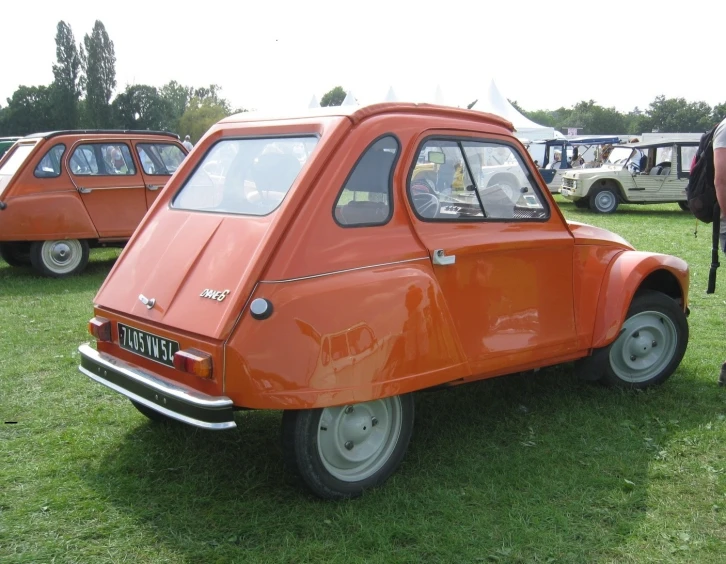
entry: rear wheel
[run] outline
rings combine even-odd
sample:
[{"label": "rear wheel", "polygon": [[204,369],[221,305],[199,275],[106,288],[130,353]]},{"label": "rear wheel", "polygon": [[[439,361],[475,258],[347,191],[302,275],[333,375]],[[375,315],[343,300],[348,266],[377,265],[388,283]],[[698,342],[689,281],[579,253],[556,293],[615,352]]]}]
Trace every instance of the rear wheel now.
[{"label": "rear wheel", "polygon": [[283,454],[287,465],[300,476],[307,486],[318,496],[325,499],[340,499],[358,497],[364,490],[383,484],[400,464],[406,452],[412,432],[414,417],[414,398],[410,395],[390,397],[363,403],[318,409],[285,411],[282,420]]},{"label": "rear wheel", "polygon": [[615,212],[619,203],[619,196],[613,186],[607,184],[591,191],[589,199],[589,206],[592,211],[605,214]]},{"label": "rear wheel", "polygon": [[0,256],[5,262],[11,266],[16,267],[26,266],[30,265],[29,243],[22,243],[11,242],[7,243],[0,243]]},{"label": "rear wheel", "polygon": [[88,242],[84,240],[69,239],[65,240],[37,241],[31,244],[30,251],[30,260],[34,269],[45,277],[62,278],[79,273],[86,268],[89,258],[89,247]]},{"label": "rear wheel", "polygon": [[648,290],[637,293],[633,299],[620,333],[617,339],[608,346],[594,351],[591,356],[579,362],[578,370],[583,378],[591,380],[599,380],[608,384],[629,388],[643,388],[663,383],[674,371],[680,363],[685,353],[689,336],[689,330],[685,313],[673,299],[660,292]]}]

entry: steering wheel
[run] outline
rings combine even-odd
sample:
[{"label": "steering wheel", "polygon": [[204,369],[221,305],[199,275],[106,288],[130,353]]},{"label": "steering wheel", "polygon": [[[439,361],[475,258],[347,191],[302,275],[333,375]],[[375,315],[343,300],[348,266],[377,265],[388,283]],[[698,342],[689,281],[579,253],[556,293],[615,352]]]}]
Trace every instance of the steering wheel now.
[{"label": "steering wheel", "polygon": [[440,206],[439,199],[433,193],[419,192],[414,194],[412,198],[415,209],[419,215],[425,218],[434,218],[438,214]]}]

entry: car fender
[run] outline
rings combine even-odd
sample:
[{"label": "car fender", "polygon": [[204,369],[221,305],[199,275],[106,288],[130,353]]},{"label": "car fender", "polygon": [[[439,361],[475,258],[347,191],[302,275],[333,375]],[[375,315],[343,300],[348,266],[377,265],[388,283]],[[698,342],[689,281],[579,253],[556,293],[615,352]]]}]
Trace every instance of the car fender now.
[{"label": "car fender", "polygon": [[646,288],[663,292],[679,301],[685,312],[688,298],[688,281],[689,271],[687,263],[680,258],[663,254],[634,251],[623,251],[613,259],[604,277],[599,295],[593,338],[592,348],[600,348],[608,345],[618,336],[633,297],[638,290]]}]

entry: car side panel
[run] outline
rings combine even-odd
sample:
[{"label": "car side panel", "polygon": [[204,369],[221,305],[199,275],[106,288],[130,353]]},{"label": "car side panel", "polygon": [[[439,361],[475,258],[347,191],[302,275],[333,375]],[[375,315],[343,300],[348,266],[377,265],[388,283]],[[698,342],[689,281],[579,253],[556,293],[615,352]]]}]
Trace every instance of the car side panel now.
[{"label": "car side panel", "polygon": [[[269,319],[255,320],[247,309],[225,348],[225,393],[238,406],[275,409],[309,408],[367,401],[430,387],[471,375],[429,260],[423,259],[281,283],[261,282],[252,298],[264,298],[272,302],[273,312]],[[284,343],[284,353],[272,354],[270,347],[274,343]]]},{"label": "car side panel", "polygon": [[624,251],[614,258],[604,278],[599,296],[592,346],[596,348],[607,346],[617,337],[633,297],[641,284],[648,275],[658,270],[664,270],[671,273],[678,281],[682,295],[682,305],[685,310],[688,298],[689,271],[687,263],[679,258],[668,255],[635,251]]}]

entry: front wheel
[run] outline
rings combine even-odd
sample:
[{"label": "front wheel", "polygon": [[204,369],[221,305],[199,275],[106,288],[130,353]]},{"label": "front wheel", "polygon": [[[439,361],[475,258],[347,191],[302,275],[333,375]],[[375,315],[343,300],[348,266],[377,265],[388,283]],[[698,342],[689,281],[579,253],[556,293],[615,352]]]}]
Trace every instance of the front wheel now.
[{"label": "front wheel", "polygon": [[283,451],[286,464],[299,475],[308,487],[318,496],[325,499],[343,499],[360,496],[365,490],[383,484],[397,468],[405,455],[412,433],[414,418],[414,401],[412,395],[390,397],[363,403],[317,409],[284,411],[282,423]]},{"label": "front wheel", "polygon": [[86,268],[89,258],[89,247],[88,242],[84,240],[69,239],[65,240],[37,241],[31,244],[30,251],[30,260],[33,267],[37,272],[44,276],[56,278],[62,278],[79,273]]},{"label": "front wheel", "polygon": [[644,388],[663,383],[675,370],[680,363],[685,353],[689,337],[689,329],[685,313],[673,299],[660,292],[647,290],[638,293],[633,299],[620,333],[616,340],[608,346],[597,350],[588,358],[583,360],[580,372],[590,372],[582,375],[591,380],[600,380],[605,383],[625,388]]},{"label": "front wheel", "polygon": [[619,203],[619,197],[615,190],[610,186],[605,185],[594,190],[590,193],[589,204],[590,209],[595,212],[606,214],[615,212]]}]

